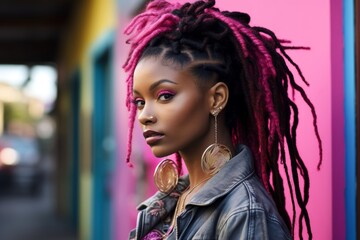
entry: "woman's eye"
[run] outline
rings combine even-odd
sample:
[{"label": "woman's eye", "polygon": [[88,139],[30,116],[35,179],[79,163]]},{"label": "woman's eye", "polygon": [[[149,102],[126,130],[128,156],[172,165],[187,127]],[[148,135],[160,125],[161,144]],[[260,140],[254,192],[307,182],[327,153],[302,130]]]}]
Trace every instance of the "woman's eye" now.
[{"label": "woman's eye", "polygon": [[136,106],[138,109],[143,107],[145,105],[145,101],[141,99],[137,98],[133,100],[133,102]]},{"label": "woman's eye", "polygon": [[158,97],[158,100],[165,101],[169,100],[173,98],[175,94],[170,92],[161,92]]}]

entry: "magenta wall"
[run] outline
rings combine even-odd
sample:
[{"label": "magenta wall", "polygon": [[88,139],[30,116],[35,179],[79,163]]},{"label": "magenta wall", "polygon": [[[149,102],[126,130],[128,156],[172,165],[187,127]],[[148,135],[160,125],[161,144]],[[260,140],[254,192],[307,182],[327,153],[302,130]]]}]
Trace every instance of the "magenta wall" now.
[{"label": "magenta wall", "polygon": [[296,98],[301,112],[300,119],[301,123],[298,130],[298,145],[308,167],[311,181],[310,198],[308,206],[313,232],[314,239],[345,239],[344,178],[344,156],[343,95],[342,43],[341,13],[341,1],[333,1],[323,0],[313,1],[309,0],[295,1],[277,0],[273,1],[259,0],[245,0],[241,1],[223,0],[218,2],[219,9],[228,9],[248,12],[252,18],[252,25],[260,25],[271,29],[281,38],[292,40],[293,44],[312,47],[310,51],[294,51],[289,55],[298,63],[311,87],[304,86],[310,98],[313,102],[317,110],[319,129],[323,144],[323,157],[324,161],[320,171],[317,171],[318,156],[319,154],[312,126],[312,119],[309,109],[300,100],[300,95]]},{"label": "magenta wall", "polygon": [[[317,144],[312,125],[312,119],[310,111],[302,101],[300,96],[295,96],[300,109],[300,124],[298,130],[298,145],[308,167],[311,181],[310,198],[308,206],[313,232],[314,239],[345,239],[344,181],[343,106],[342,49],[342,29],[337,20],[341,21],[341,1],[335,0],[319,0],[315,1],[307,0],[299,1],[277,0],[272,1],[264,0],[244,0],[240,1],[226,0],[219,0],[217,5],[220,9],[242,11],[249,13],[252,18],[252,25],[261,25],[274,31],[279,38],[292,40],[293,44],[312,47],[310,51],[291,51],[290,55],[300,66],[305,77],[310,84],[310,87],[304,86],[317,111],[319,129],[323,144],[323,157],[324,161],[320,171],[317,170],[319,155]],[[127,17],[123,16],[119,21],[119,29],[116,59],[118,69],[117,74],[119,92],[118,97],[119,108],[118,117],[118,133],[119,151],[117,171],[115,202],[115,231],[116,239],[125,239],[130,228],[134,227],[135,215],[135,206],[141,199],[135,197],[135,183],[136,169],[128,169],[124,162],[126,151],[127,121],[127,114],[124,103],[125,95],[124,76],[120,67],[126,53],[123,43],[124,39],[121,33]],[[156,162],[146,149],[144,142],[139,133],[135,131],[134,140],[134,157],[139,160],[138,167],[143,160],[148,163],[150,175]],[[139,195],[144,197],[153,191],[153,187],[150,183],[148,190]],[[151,183],[152,177],[148,176]],[[187,2],[182,0],[178,2]]]}]

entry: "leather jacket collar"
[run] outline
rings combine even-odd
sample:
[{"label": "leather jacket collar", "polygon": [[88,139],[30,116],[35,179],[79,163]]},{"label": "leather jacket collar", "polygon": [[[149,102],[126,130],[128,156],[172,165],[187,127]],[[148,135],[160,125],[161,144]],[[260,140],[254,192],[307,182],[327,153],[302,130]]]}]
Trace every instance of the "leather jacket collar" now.
[{"label": "leather jacket collar", "polygon": [[[220,171],[207,181],[207,183],[197,192],[189,203],[190,204],[200,206],[204,206],[209,204],[213,202],[217,199],[225,195],[234,188],[234,187],[253,174],[254,174],[254,167],[251,153],[248,147],[244,145],[239,145],[238,150],[238,154],[227,162]],[[190,176],[186,175],[179,178],[179,182],[175,189],[169,194],[158,192],[152,197],[140,204],[137,208],[139,210],[145,209],[148,206],[155,201],[159,200],[163,200],[167,199],[169,195],[175,195],[180,194],[188,187],[189,183],[189,177]]]},{"label": "leather jacket collar", "polygon": [[[208,180],[200,190],[194,195],[192,199],[185,207],[190,205],[205,206],[210,204],[219,198],[227,194],[234,188],[243,181],[254,174],[254,170],[252,158],[250,150],[244,145],[240,145],[238,149],[238,154],[227,162],[218,173]],[[139,212],[135,239],[141,239],[150,231],[156,231],[163,235],[166,232],[170,225],[172,214],[176,206],[177,201],[182,192],[189,186],[189,175],[179,178],[179,182],[175,189],[170,193],[157,192],[154,196],[141,203],[138,207]]]}]

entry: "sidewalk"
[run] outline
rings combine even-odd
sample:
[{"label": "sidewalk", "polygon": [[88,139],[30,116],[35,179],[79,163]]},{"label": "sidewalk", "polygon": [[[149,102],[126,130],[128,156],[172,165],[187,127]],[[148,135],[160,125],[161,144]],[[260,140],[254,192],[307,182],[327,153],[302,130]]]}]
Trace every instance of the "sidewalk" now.
[{"label": "sidewalk", "polygon": [[68,224],[55,217],[54,210],[54,199],[52,186],[49,180],[44,183],[42,192],[37,196],[32,196],[16,193],[8,193],[0,195],[0,239],[3,240],[76,240],[75,232],[74,234]]}]

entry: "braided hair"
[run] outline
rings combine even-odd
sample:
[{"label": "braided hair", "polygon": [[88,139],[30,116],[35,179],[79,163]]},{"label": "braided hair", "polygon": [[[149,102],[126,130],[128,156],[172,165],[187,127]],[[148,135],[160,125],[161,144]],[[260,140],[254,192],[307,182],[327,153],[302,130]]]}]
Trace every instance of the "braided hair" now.
[{"label": "braided hair", "polygon": [[[189,68],[198,79],[205,82],[209,79],[210,74],[215,74],[217,81],[224,81],[229,87],[229,100],[225,110],[225,117],[226,123],[231,132],[234,146],[241,143],[249,146],[254,155],[256,172],[267,191],[271,194],[284,221],[293,234],[296,222],[298,220],[300,240],[302,237],[304,222],[310,240],[312,236],[309,214],[306,207],[309,200],[309,174],[304,162],[300,155],[297,146],[298,107],[288,94],[289,86],[293,93],[298,92],[309,107],[312,113],[314,130],[319,146],[319,169],[322,161],[322,145],[317,126],[317,117],[314,106],[307,96],[303,88],[296,82],[293,74],[287,64],[291,64],[296,70],[303,82],[308,85],[299,67],[286,53],[286,49],[301,49],[305,47],[297,47],[285,46],[289,42],[278,39],[272,31],[262,27],[253,27],[249,25],[250,17],[247,13],[222,11],[214,7],[216,0],[199,1],[182,5],[169,3],[164,0],[155,0],[150,2],[144,12],[135,17],[126,29],[125,34],[129,35],[128,43],[131,44],[130,53],[123,67],[128,74],[127,80],[127,107],[130,112],[129,125],[128,150],[126,160],[131,167],[130,158],[132,143],[132,134],[136,112],[136,108],[132,101],[133,74],[137,63],[143,58],[150,57],[160,57],[163,61]],[[291,198],[293,215],[291,220],[285,205],[284,183],[279,169],[280,165],[283,167]],[[178,170],[181,171],[180,157],[177,153]],[[297,219],[296,204],[300,209],[300,214]],[[301,177],[303,184],[299,184]]]}]

